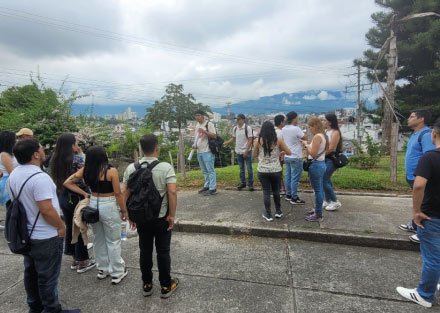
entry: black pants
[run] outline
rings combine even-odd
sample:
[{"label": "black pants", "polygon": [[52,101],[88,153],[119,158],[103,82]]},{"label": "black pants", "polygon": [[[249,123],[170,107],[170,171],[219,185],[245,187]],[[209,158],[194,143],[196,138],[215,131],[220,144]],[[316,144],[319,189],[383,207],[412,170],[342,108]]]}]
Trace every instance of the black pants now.
[{"label": "black pants", "polygon": [[89,259],[88,251],[86,246],[84,244],[81,234],[79,234],[77,243],[71,245],[72,237],[73,219],[74,211],[76,206],[80,200],[80,196],[78,195],[67,192],[63,193],[59,193],[57,194],[60,206],[64,216],[66,227],[65,247],[64,252],[65,255],[72,255],[76,261],[84,261]]},{"label": "black pants", "polygon": [[159,280],[162,287],[169,287],[171,284],[171,278],[170,274],[171,268],[170,245],[171,239],[171,231],[167,231],[168,223],[164,218],[160,218],[148,222],[141,225],[137,225],[137,231],[139,235],[140,259],[140,266],[142,274],[142,279],[145,284],[151,284],[153,279],[153,271],[152,273],[153,261],[152,257],[153,249],[153,243],[155,244],[157,256],[157,262],[159,273]]},{"label": "black pants", "polygon": [[271,214],[271,201],[270,196],[272,192],[273,195],[275,206],[276,211],[279,211],[281,207],[280,200],[280,181],[282,176],[282,172],[264,173],[258,172],[258,177],[261,183],[263,190],[264,203],[265,209],[268,214]]}]

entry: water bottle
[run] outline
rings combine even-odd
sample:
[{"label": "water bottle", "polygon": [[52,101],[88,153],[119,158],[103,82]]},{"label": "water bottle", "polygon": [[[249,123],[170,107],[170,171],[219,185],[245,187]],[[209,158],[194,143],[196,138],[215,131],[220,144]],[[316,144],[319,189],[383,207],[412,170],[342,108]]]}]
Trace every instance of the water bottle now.
[{"label": "water bottle", "polygon": [[123,221],[122,223],[121,234],[121,240],[125,241],[126,239],[127,241],[127,233],[128,223],[127,221]]}]

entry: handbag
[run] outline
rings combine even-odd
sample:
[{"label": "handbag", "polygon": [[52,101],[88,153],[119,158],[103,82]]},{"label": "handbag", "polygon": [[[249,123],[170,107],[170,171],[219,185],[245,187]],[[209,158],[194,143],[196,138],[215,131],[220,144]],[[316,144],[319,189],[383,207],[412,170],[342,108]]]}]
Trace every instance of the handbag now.
[{"label": "handbag", "polygon": [[341,168],[345,166],[349,163],[349,161],[348,157],[341,152],[335,152],[331,157],[333,163],[336,168]]},{"label": "handbag", "polygon": [[307,159],[304,161],[303,162],[303,170],[307,172],[308,172],[310,167],[312,163],[318,159],[324,152],[325,154],[325,150],[324,150],[312,159]]},{"label": "handbag", "polygon": [[96,209],[89,206],[90,205],[83,207],[82,211],[82,221],[83,221],[89,224],[93,224],[99,221],[99,195],[98,193],[97,200],[97,207]]}]

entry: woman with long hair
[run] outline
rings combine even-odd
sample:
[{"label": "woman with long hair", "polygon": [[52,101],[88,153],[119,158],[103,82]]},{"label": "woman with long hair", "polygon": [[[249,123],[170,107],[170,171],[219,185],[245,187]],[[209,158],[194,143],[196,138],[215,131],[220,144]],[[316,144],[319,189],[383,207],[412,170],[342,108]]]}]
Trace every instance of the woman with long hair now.
[{"label": "woman with long hair", "polygon": [[17,161],[13,155],[12,150],[14,146],[16,141],[16,137],[15,133],[8,131],[0,131],[0,170],[3,174],[0,181],[0,204],[4,205],[10,200],[10,196],[7,191],[6,186],[6,182],[10,174],[18,165]]},{"label": "woman with long hair", "polygon": [[282,176],[282,169],[279,160],[280,154],[284,153],[290,156],[291,152],[282,138],[278,138],[273,124],[269,121],[265,121],[262,125],[259,136],[255,141],[253,152],[253,158],[258,157],[258,177],[261,183],[263,189],[263,193],[265,210],[262,217],[267,221],[272,221],[271,202],[270,197],[272,192],[275,205],[275,218],[281,218],[283,214],[281,210],[280,195],[280,180]]},{"label": "woman with long hair", "polygon": [[322,210],[324,193],[323,192],[323,177],[326,169],[325,158],[325,153],[328,148],[328,139],[323,126],[319,118],[311,118],[308,122],[308,129],[313,134],[313,138],[310,144],[304,140],[302,142],[306,147],[308,154],[308,158],[313,160],[309,168],[309,180],[315,194],[315,208],[307,212],[306,220],[312,222],[318,222],[322,221]]},{"label": "woman with long hair", "polygon": [[325,157],[326,170],[323,179],[324,197],[323,208],[328,211],[334,211],[340,208],[342,204],[338,200],[332,186],[331,177],[336,169],[333,162],[332,158],[336,152],[342,152],[343,148],[343,142],[336,115],[333,113],[329,113],[325,115],[325,119],[324,123],[326,130],[326,135],[328,136],[329,144],[328,148],[326,151],[326,159]]},{"label": "woman with long hair", "polygon": [[74,135],[70,133],[66,133],[59,136],[57,140],[55,150],[50,162],[50,172],[57,189],[57,194],[60,206],[63,213],[64,219],[66,226],[66,233],[64,254],[72,256],[72,260],[71,269],[81,273],[85,272],[92,268],[96,265],[95,261],[89,258],[87,247],[84,243],[80,233],[77,243],[71,244],[72,239],[73,217],[75,209],[79,201],[88,195],[88,190],[83,181],[78,181],[77,186],[85,193],[79,193],[66,189],[63,185],[65,180],[74,173],[76,173],[84,164],[74,161],[74,154],[78,147],[76,139]]},{"label": "woman with long hair", "polygon": [[112,278],[112,284],[118,284],[127,276],[128,272],[125,266],[125,263],[121,256],[121,220],[128,221],[128,216],[126,206],[120,186],[118,171],[109,164],[107,155],[103,147],[99,146],[94,146],[87,149],[86,156],[85,166],[77,172],[69,177],[64,183],[65,187],[75,192],[86,195],[75,183],[83,179],[90,188],[92,193],[90,199],[90,207],[95,208],[99,211],[99,222],[92,224],[94,235],[94,251],[98,270],[97,279],[104,279],[110,275]]}]

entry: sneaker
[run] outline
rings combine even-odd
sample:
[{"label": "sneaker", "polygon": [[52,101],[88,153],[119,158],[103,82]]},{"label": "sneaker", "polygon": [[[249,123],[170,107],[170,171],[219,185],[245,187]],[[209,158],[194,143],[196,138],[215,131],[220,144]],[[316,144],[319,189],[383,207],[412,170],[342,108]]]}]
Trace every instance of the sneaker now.
[{"label": "sneaker", "polygon": [[316,215],[317,214],[311,214],[313,215],[309,215],[305,217],[305,221],[306,220],[310,222],[319,222],[323,221],[323,218]]},{"label": "sneaker", "polygon": [[305,201],[298,198],[294,199],[292,198],[290,201],[291,204],[298,205],[304,205],[305,203]]},{"label": "sneaker", "polygon": [[78,261],[74,260],[73,259],[71,266],[70,265],[71,270],[77,270],[79,263]]},{"label": "sneaker", "polygon": [[209,188],[207,187],[203,187],[202,189],[197,192],[200,194],[202,194],[209,190]]},{"label": "sneaker", "polygon": [[310,210],[306,212],[306,216],[307,216],[315,214],[315,210],[313,209]]},{"label": "sneaker", "polygon": [[210,196],[216,194],[216,189],[212,190],[209,190],[207,191],[202,195],[206,196]]},{"label": "sneaker", "polygon": [[417,231],[413,226],[411,221],[410,223],[406,224],[401,224],[399,227],[399,229],[410,232],[412,232],[416,233]]},{"label": "sneaker", "polygon": [[330,204],[328,204],[325,208],[325,210],[330,211],[334,211],[338,209],[342,206],[340,202],[338,201],[334,202],[330,202]]},{"label": "sneaker", "polygon": [[99,270],[97,276],[97,278],[101,280],[104,279],[109,276],[109,273],[102,270]]},{"label": "sneaker", "polygon": [[5,228],[5,226],[1,225],[0,226],[0,230],[4,230]]},{"label": "sneaker", "polygon": [[416,234],[409,236],[409,239],[411,242],[418,243],[419,245],[420,241],[417,235],[417,234]]},{"label": "sneaker", "polygon": [[95,260],[91,259],[89,259],[89,261],[85,264],[83,265],[79,264],[77,269],[77,273],[83,273],[91,269],[96,266],[96,264]]},{"label": "sneaker", "polygon": [[422,298],[416,289],[410,289],[401,287],[397,287],[396,290],[401,296],[420,305],[428,308],[432,307],[432,303],[429,302]]},{"label": "sneaker", "polygon": [[153,284],[151,283],[149,284],[144,284],[143,287],[143,295],[144,297],[151,296],[153,292]]},{"label": "sneaker", "polygon": [[287,201],[291,201],[292,199],[290,195],[286,195],[285,200]]},{"label": "sneaker", "polygon": [[249,186],[248,189],[250,192],[254,191],[255,190],[253,186]]},{"label": "sneaker", "polygon": [[246,187],[246,184],[242,183],[238,185],[237,188],[239,190],[241,190]]},{"label": "sneaker", "polygon": [[124,273],[117,277],[113,277],[112,275],[112,284],[115,285],[120,283],[128,274],[128,269],[126,269],[125,268]]},{"label": "sneaker", "polygon": [[273,219],[271,215],[266,212],[265,213],[264,212],[262,216],[266,221],[270,222],[274,220]]},{"label": "sneaker", "polygon": [[323,208],[325,208],[332,202],[328,202],[324,200],[323,203]]},{"label": "sneaker", "polygon": [[71,310],[67,309],[63,309],[59,312],[62,313],[79,313],[82,311],[79,309],[69,309]]},{"label": "sneaker", "polygon": [[93,243],[89,243],[87,244],[87,248],[89,251],[92,247],[93,249]]},{"label": "sneaker", "polygon": [[274,218],[281,218],[283,215],[282,211],[280,210],[276,212],[274,216],[276,217]]},{"label": "sneaker", "polygon": [[161,287],[161,293],[160,297],[163,298],[169,298],[179,286],[179,279],[177,278],[175,278],[171,280],[171,286],[169,287]]},{"label": "sneaker", "polygon": [[280,191],[280,195],[286,195],[286,192],[282,190]]}]

